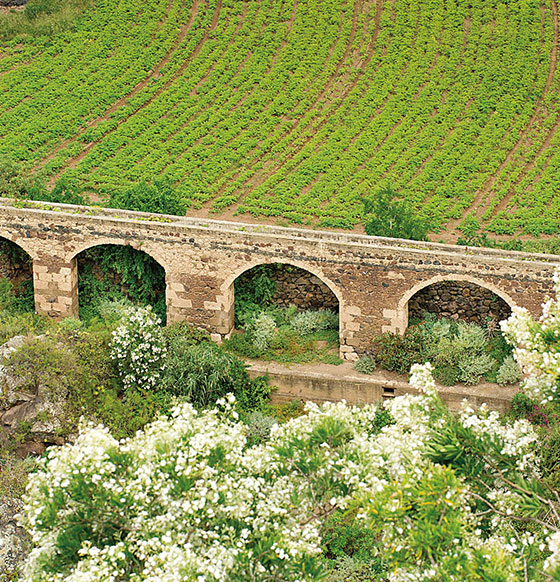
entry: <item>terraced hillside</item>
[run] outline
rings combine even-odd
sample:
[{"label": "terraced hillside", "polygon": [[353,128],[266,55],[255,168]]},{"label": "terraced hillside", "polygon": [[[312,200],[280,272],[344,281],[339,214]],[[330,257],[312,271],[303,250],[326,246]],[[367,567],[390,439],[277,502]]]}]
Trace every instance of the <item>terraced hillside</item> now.
[{"label": "terraced hillside", "polygon": [[4,44],[0,53],[0,154],[7,154],[47,174],[51,184],[64,175],[76,176],[89,192],[101,194],[162,175],[170,177],[195,212],[232,211],[323,226],[350,226],[360,221],[360,198],[390,180],[395,190],[442,228],[452,229],[466,213],[473,213],[495,233],[554,233],[560,225],[560,84],[558,69],[558,9],[555,0],[98,0],[73,29],[48,38],[17,38]]}]

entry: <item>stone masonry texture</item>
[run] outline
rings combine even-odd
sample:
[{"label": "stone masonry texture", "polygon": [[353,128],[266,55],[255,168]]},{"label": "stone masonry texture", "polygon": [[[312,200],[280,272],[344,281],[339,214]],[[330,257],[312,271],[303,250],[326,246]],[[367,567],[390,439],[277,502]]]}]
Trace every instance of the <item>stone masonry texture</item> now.
[{"label": "stone masonry texture", "polygon": [[425,287],[445,281],[468,283],[487,289],[511,306],[525,307],[535,316],[540,314],[542,302],[552,291],[553,272],[560,264],[560,256],[529,255],[521,253],[337,233],[235,223],[54,204],[30,203],[24,208],[14,206],[11,200],[0,200],[0,235],[23,248],[32,258],[36,311],[57,318],[77,315],[79,298],[77,290],[78,272],[76,256],[85,249],[104,244],[130,245],[151,255],[165,269],[168,322],[184,320],[210,331],[218,339],[229,335],[233,329],[234,280],[244,272],[259,264],[282,263],[298,267],[310,273],[331,290],[339,301],[341,357],[352,360],[368,349],[373,333],[384,331],[404,332],[408,324],[409,300]]}]

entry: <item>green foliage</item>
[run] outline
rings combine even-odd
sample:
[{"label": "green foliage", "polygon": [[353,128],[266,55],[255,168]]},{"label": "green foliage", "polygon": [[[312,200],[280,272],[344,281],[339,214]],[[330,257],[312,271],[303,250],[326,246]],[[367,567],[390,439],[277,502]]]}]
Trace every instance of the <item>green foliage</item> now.
[{"label": "green foliage", "polygon": [[520,381],[522,376],[517,363],[511,355],[507,355],[504,359],[497,373],[496,378],[497,383],[503,386],[503,385],[514,384]]},{"label": "green foliage", "polygon": [[528,396],[520,392],[515,394],[512,400],[511,405],[511,412],[514,418],[526,418],[532,411],[534,402],[533,404],[532,400]]},{"label": "green foliage", "polygon": [[273,274],[278,267],[276,264],[266,265],[258,265],[247,271],[237,278],[234,283],[235,303],[235,324],[239,327],[244,327],[263,310],[267,310],[272,304],[272,299],[276,289],[276,284],[272,277]]},{"label": "green foliage", "polygon": [[91,0],[29,0],[22,12],[13,11],[8,14],[3,14],[0,20],[0,40],[9,41],[13,39],[20,39],[30,37],[40,44],[42,37],[51,37],[72,28],[80,14],[86,9],[92,6]]},{"label": "green foliage", "polygon": [[29,336],[23,346],[8,356],[4,364],[10,375],[17,377],[21,383],[17,389],[34,394],[39,394],[39,387],[55,401],[65,402],[70,392],[78,389],[80,378],[76,356],[69,350],[57,345],[56,341],[48,337],[36,338]]},{"label": "green foliage", "polygon": [[301,335],[308,335],[315,332],[321,331],[338,329],[339,322],[338,313],[327,310],[306,310],[298,313],[290,320],[289,324],[291,328]]},{"label": "green foliage", "polygon": [[247,333],[256,351],[262,353],[267,350],[276,332],[276,324],[273,318],[261,311],[247,326]]},{"label": "green foliage", "polygon": [[292,400],[291,402],[279,403],[270,403],[267,408],[270,415],[276,419],[280,424],[303,415],[305,412],[303,400]]},{"label": "green foliage", "polygon": [[375,359],[371,356],[366,355],[362,357],[357,361],[356,361],[354,365],[354,369],[359,372],[365,374],[373,374],[377,368],[377,363]]},{"label": "green foliage", "polygon": [[269,439],[272,426],[278,422],[274,417],[264,414],[259,409],[250,413],[246,419],[248,446],[253,446],[262,444]]},{"label": "green foliage", "polygon": [[41,15],[48,15],[54,13],[58,8],[59,2],[56,0],[29,0],[25,7],[24,12],[25,16],[30,20],[35,19]]},{"label": "green foliage", "polygon": [[376,411],[375,416],[371,424],[368,428],[367,431],[369,435],[377,435],[384,427],[389,426],[395,423],[395,421],[388,410],[380,406]]},{"label": "green foliage", "polygon": [[[301,336],[288,326],[284,326],[279,328],[273,337],[267,350],[262,351],[254,346],[249,334],[239,333],[233,334],[231,338],[224,342],[224,348],[241,357],[253,359],[271,360],[288,363],[320,362],[337,365],[343,362],[338,356],[338,332],[331,330],[320,332],[306,336]],[[318,342],[323,342],[320,348]]]},{"label": "green foliage", "polygon": [[143,180],[130,188],[122,191],[112,191],[109,196],[108,205],[111,207],[154,213],[174,215],[184,215],[187,209],[184,199],[182,199],[174,188],[170,180],[166,178],[154,179],[151,184]]},{"label": "green foliage", "polygon": [[[553,13],[547,9],[542,15],[538,3],[476,0],[468,4],[399,1],[389,4],[346,2],[321,3],[309,10],[307,4],[273,1],[264,8],[251,2],[243,12],[237,0],[223,0],[214,20],[215,0],[203,11],[192,11],[192,3],[158,0],[123,5],[113,0],[97,3],[80,18],[75,16],[93,4],[82,0],[31,0],[25,14],[9,14],[0,18],[0,38],[4,38],[0,68],[2,79],[0,106],[0,150],[35,168],[42,164],[48,177],[76,176],[82,189],[118,198],[139,183],[149,185],[154,176],[171,181],[182,205],[219,211],[229,207],[242,213],[332,228],[351,228],[362,221],[362,199],[389,181],[412,213],[430,217],[435,228],[462,217],[488,184],[481,224],[496,234],[519,232],[555,234],[559,223],[552,203],[560,181],[548,147],[556,138],[555,84],[545,92],[548,74],[545,57],[551,53],[554,40]],[[187,21],[191,30],[186,41],[181,34]],[[361,22],[379,22],[379,27],[355,25]],[[542,104],[542,94],[550,95],[551,104]],[[537,113],[540,123],[530,122]]]},{"label": "green foliage", "polygon": [[381,565],[379,559],[375,559],[370,562],[362,562],[349,557],[342,557],[334,562],[332,573],[326,579],[327,582],[381,582],[386,580],[385,570]]},{"label": "green foliage", "polygon": [[347,514],[337,511],[328,517],[323,524],[322,534],[325,557],[333,561],[351,557],[356,563],[367,564],[372,568],[373,562],[379,568],[376,573],[383,573],[380,560],[376,559],[377,553],[377,547],[380,541],[377,536],[363,520],[357,521],[353,512]]},{"label": "green foliage", "polygon": [[0,499],[10,498],[15,499],[21,498],[24,492],[27,481],[28,475],[35,466],[35,460],[30,457],[19,459],[13,456],[5,449],[0,451]]},{"label": "green foliage", "polygon": [[46,188],[40,180],[32,178],[29,173],[22,164],[15,162],[12,158],[5,156],[0,156],[0,197],[41,199],[46,193]]},{"label": "green foliage", "polygon": [[225,352],[213,344],[209,343],[192,344],[188,338],[184,341],[179,337],[170,342],[168,350],[167,367],[161,382],[161,389],[171,395],[186,399],[198,408],[208,407],[229,393],[235,394],[240,408],[248,411],[261,409],[268,398],[270,389],[265,381],[258,379],[251,382],[244,363],[234,356]]},{"label": "green foliage", "polygon": [[135,304],[144,306],[151,305],[158,316],[164,321],[166,317],[165,290],[165,271],[154,259],[142,251],[138,251],[129,246],[109,245],[89,248],[78,256],[79,277],[78,286],[80,301],[80,316],[87,321],[99,315],[106,305],[102,302],[108,299],[117,300],[128,299]]},{"label": "green foliage", "polygon": [[505,358],[511,357],[511,348],[500,333],[491,337],[487,330],[476,324],[437,318],[429,315],[424,321],[409,327],[403,336],[391,333],[378,334],[373,338],[371,351],[369,355],[371,362],[384,369],[404,374],[408,373],[412,364],[430,361],[434,366],[434,378],[443,385],[453,385],[461,382],[470,385],[477,384],[483,377],[488,381],[496,381],[498,371],[505,360],[508,373],[515,374],[515,366]]},{"label": "green foliage", "polygon": [[364,214],[364,225],[367,235],[418,240],[426,240],[429,227],[426,220],[416,215],[408,204],[401,200],[395,200],[396,193],[388,186],[376,192],[372,197],[363,198]]},{"label": "green foliage", "polygon": [[211,342],[210,334],[205,330],[197,328],[185,321],[179,321],[166,326],[162,330],[167,346],[170,347],[178,343],[182,345],[197,345],[204,342]]},{"label": "green foliage", "polygon": [[437,366],[434,370],[434,378],[440,383],[445,386],[450,386],[455,385],[459,382],[460,376],[459,369],[455,365],[449,364],[444,364]]},{"label": "green foliage", "polygon": [[387,332],[374,337],[372,347],[371,356],[381,368],[403,374],[407,374],[414,363],[423,363],[426,359],[425,340],[423,330],[420,326],[410,326],[403,336]]}]

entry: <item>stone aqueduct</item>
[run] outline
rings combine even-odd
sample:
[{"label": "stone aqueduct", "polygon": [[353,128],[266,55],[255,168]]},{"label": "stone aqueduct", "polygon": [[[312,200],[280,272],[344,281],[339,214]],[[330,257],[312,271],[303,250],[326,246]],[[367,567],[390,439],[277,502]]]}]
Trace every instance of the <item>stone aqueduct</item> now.
[{"label": "stone aqueduct", "polygon": [[165,269],[168,322],[185,320],[210,331],[216,340],[226,337],[233,329],[235,278],[258,264],[285,263],[302,268],[314,274],[330,288],[339,300],[341,357],[352,360],[369,345],[373,333],[380,331],[404,332],[408,322],[408,301],[419,290],[438,281],[467,281],[489,289],[512,306],[525,307],[536,316],[546,296],[551,293],[553,272],[560,264],[560,256],[538,255],[346,234],[178,217],[170,217],[125,211],[52,204],[28,203],[24,207],[9,200],[0,200],[0,235],[23,248],[32,257],[36,311],[57,318],[78,315],[77,255],[88,248],[105,244],[130,245],[149,254]]}]

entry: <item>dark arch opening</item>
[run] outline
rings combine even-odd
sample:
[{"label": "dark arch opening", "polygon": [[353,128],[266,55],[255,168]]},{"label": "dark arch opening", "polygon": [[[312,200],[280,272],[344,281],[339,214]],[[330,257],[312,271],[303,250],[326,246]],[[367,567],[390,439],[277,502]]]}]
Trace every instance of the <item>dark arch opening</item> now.
[{"label": "dark arch opening", "polygon": [[410,298],[408,305],[409,324],[425,318],[427,312],[437,317],[472,322],[484,327],[489,324],[493,325],[511,315],[511,307],[500,297],[490,290],[474,283],[462,281],[443,281],[434,283],[423,288]]},{"label": "dark arch opening", "polygon": [[0,279],[5,282],[2,285],[2,292],[8,295],[2,300],[11,303],[17,309],[23,311],[34,311],[33,272],[32,257],[18,245],[0,236]]},{"label": "dark arch opening", "polygon": [[239,355],[284,361],[329,361],[339,357],[339,301],[333,291],[318,277],[305,269],[284,263],[273,263],[254,266],[237,277],[233,285],[235,330],[231,343]]},{"label": "dark arch opening", "polygon": [[339,301],[331,289],[314,274],[304,269],[289,264],[279,263],[268,264],[258,265],[242,273],[234,282],[235,300],[235,309],[242,308],[244,303],[248,301],[259,303],[263,306],[273,305],[283,308],[287,308],[293,305],[299,310],[329,310],[339,313]]},{"label": "dark arch opening", "polygon": [[165,270],[156,260],[146,253],[128,246],[105,244],[86,249],[77,255],[79,306],[80,317],[87,319],[100,315],[99,308],[103,301],[125,299],[135,304],[144,306],[151,305],[164,324],[166,320]]}]

